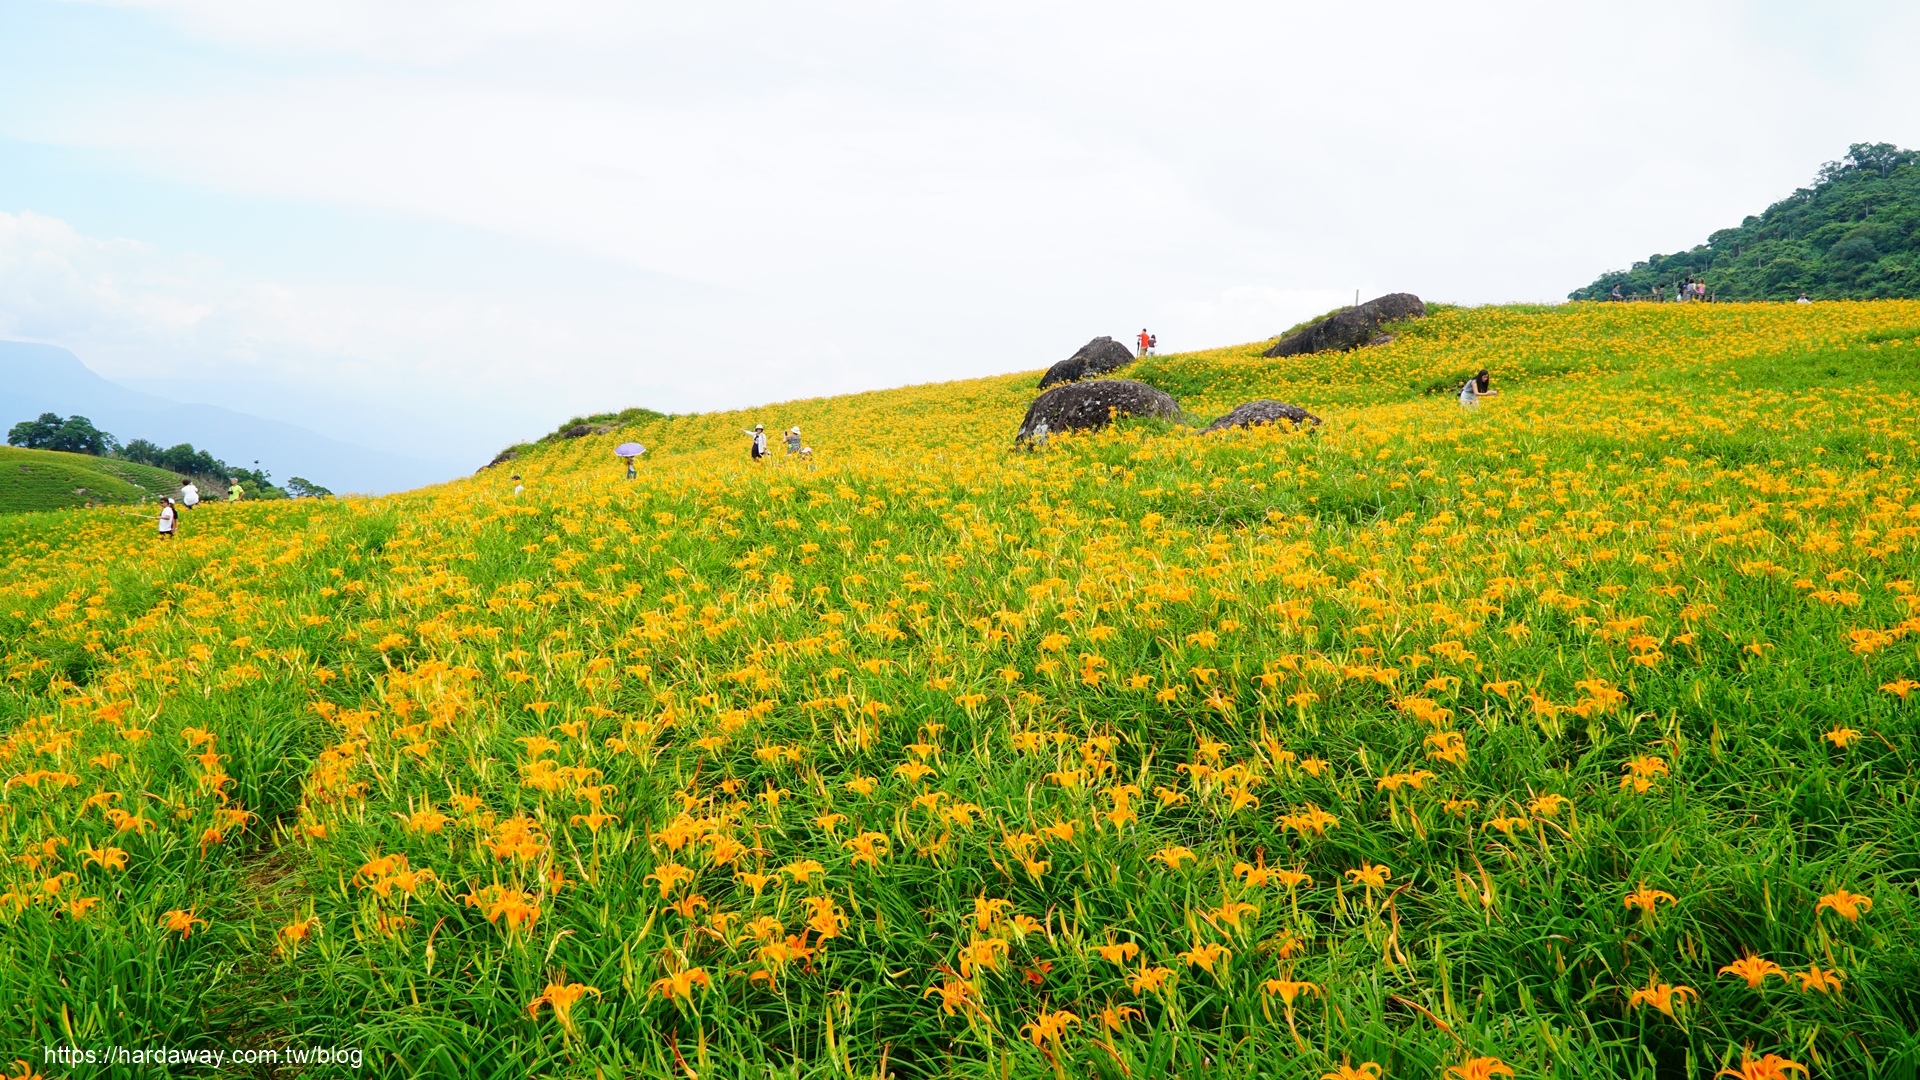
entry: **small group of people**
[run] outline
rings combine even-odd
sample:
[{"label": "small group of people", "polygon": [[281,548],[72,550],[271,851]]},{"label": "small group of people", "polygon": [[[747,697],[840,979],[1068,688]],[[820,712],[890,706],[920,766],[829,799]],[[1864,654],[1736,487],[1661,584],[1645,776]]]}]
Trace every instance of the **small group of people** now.
[{"label": "small group of people", "polygon": [[[1704,280],[1694,277],[1687,277],[1674,284],[1672,302],[1707,302],[1711,296]],[[1653,299],[1658,302],[1667,300],[1664,287],[1656,285],[1653,291]]]},{"label": "small group of people", "polygon": [[[1704,280],[1688,277],[1674,284],[1672,302],[1708,302],[1713,298]],[[1655,302],[1664,302],[1668,300],[1665,286],[1655,284],[1645,299]],[[1622,302],[1636,298],[1625,295],[1622,284],[1615,284],[1607,299],[1613,302]]]},{"label": "small group of people", "polygon": [[1150,333],[1144,327],[1137,338],[1137,355],[1143,358],[1152,354],[1152,350],[1157,347],[1157,336]]},{"label": "small group of people", "polygon": [[[177,502],[173,497],[162,497],[158,518],[158,532],[163,539],[172,539],[176,532],[180,511],[196,508],[203,500],[196,483],[190,477],[181,485]],[[245,497],[241,482],[236,480],[229,483],[226,499],[230,503],[237,503]]]},{"label": "small group of people", "polygon": [[[796,457],[803,460],[811,460],[814,449],[803,444],[802,429],[797,425],[793,425],[784,434],[785,453],[787,457]],[[743,430],[743,434],[750,438],[750,457],[757,461],[771,456],[768,444],[768,438],[764,425],[758,423],[750,430]]]}]

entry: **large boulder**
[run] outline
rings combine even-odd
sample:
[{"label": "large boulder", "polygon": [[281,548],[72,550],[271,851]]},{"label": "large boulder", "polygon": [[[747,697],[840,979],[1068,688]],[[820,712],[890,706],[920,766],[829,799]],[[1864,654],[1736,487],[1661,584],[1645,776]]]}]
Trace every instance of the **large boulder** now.
[{"label": "large boulder", "polygon": [[1034,438],[1042,421],[1048,432],[1100,429],[1116,416],[1142,416],[1176,418],[1184,415],[1179,403],[1169,395],[1143,383],[1120,379],[1097,379],[1058,386],[1040,395],[1031,405],[1016,436],[1016,441]]},{"label": "large boulder", "polygon": [[1303,424],[1317,426],[1323,423],[1319,417],[1297,406],[1270,399],[1264,399],[1240,405],[1228,414],[1217,419],[1204,430],[1214,432],[1237,427],[1244,428],[1258,425],[1279,423],[1284,421],[1296,426]]},{"label": "large boulder", "polygon": [[1039,389],[1045,389],[1053,385],[1106,374],[1133,362],[1135,358],[1129,347],[1108,336],[1095,337],[1070,357],[1051,366],[1039,382]]},{"label": "large boulder", "polygon": [[1340,312],[1278,341],[1261,355],[1268,357],[1281,357],[1307,353],[1351,350],[1367,344],[1374,339],[1378,327],[1384,323],[1426,315],[1426,306],[1416,295],[1394,292]]}]

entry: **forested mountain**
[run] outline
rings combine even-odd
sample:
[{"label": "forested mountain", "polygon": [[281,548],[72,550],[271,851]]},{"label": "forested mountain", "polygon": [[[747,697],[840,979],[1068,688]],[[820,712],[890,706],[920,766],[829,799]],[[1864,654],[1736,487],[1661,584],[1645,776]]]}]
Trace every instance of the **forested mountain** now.
[{"label": "forested mountain", "polygon": [[1658,287],[1671,299],[1679,282],[1702,279],[1719,300],[1792,300],[1804,293],[1814,299],[1920,297],[1920,153],[1883,144],[1854,144],[1844,159],[1824,165],[1811,187],[1799,189],[1758,216],[1749,216],[1737,227],[1713,232],[1707,243],[1677,254],[1653,255],[1628,270],[1605,273],[1588,286],[1570,293],[1569,299],[1607,299],[1617,285],[1626,298],[1646,298]]}]

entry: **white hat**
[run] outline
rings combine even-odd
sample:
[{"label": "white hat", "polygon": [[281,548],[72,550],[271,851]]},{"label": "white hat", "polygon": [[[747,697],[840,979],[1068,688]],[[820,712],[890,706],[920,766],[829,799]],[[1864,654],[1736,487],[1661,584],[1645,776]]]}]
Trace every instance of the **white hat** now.
[{"label": "white hat", "polygon": [[754,427],[754,431],[763,430],[764,425],[760,424],[756,424]]},{"label": "white hat", "polygon": [[801,434],[800,426],[796,425],[790,428],[790,433],[795,434]]}]

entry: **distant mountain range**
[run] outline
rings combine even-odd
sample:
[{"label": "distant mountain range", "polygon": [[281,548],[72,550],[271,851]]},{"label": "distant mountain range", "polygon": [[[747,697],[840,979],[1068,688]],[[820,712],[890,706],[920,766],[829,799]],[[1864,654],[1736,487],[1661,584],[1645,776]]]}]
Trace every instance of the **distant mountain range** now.
[{"label": "distant mountain range", "polygon": [[124,442],[143,437],[164,447],[187,442],[233,465],[266,469],[279,482],[297,475],[338,492],[385,493],[442,481],[452,475],[447,464],[382,452],[330,438],[301,426],[211,405],[184,403],[126,388],[95,373],[67,349],[44,344],[0,341],[0,431],[45,412],[83,415]]},{"label": "distant mountain range", "polygon": [[1714,232],[1704,244],[1674,254],[1649,256],[1626,270],[1610,271],[1568,297],[1575,300],[1606,300],[1618,287],[1624,299],[1645,299],[1657,291],[1672,300],[1681,281],[1703,281],[1717,300],[1793,300],[1803,293],[1815,300],[1920,297],[1920,153],[1887,144],[1854,144],[1845,159],[1823,166],[1812,187],[1801,189],[1738,226]]}]

